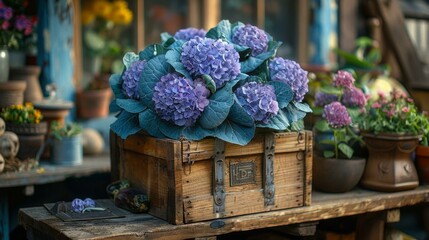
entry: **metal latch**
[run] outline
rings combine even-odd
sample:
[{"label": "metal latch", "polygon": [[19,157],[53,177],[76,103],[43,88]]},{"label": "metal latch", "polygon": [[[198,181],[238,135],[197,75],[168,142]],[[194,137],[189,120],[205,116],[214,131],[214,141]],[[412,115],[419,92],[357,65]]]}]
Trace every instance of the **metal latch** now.
[{"label": "metal latch", "polygon": [[225,213],[225,196],[224,175],[225,149],[225,145],[224,141],[216,138],[215,141],[215,153],[213,165],[213,187],[214,209],[214,213]]},{"label": "metal latch", "polygon": [[265,140],[263,164],[263,170],[264,196],[264,200],[265,206],[269,206],[274,205],[275,186],[274,183],[274,161],[275,147],[275,143],[274,134],[272,133],[267,133],[269,134],[265,134]]}]

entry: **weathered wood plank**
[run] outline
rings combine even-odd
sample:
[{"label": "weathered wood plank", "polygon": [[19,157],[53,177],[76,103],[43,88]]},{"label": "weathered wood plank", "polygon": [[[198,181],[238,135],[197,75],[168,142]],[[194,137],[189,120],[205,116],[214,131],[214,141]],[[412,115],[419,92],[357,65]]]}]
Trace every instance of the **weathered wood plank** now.
[{"label": "weathered wood plank", "polygon": [[111,219],[91,221],[71,222],[66,223],[51,215],[42,207],[25,208],[20,210],[19,215],[20,222],[28,230],[35,229],[47,233],[57,239],[162,239],[182,239],[211,236],[215,236],[232,232],[243,231],[287,225],[304,222],[318,221],[320,220],[380,211],[418,204],[429,200],[429,186],[425,185],[413,190],[391,193],[384,193],[359,189],[347,193],[337,194],[327,194],[313,191],[313,200],[312,205],[304,207],[273,211],[209,221],[180,225],[173,225],[147,214],[134,214],[128,213],[125,218]]}]

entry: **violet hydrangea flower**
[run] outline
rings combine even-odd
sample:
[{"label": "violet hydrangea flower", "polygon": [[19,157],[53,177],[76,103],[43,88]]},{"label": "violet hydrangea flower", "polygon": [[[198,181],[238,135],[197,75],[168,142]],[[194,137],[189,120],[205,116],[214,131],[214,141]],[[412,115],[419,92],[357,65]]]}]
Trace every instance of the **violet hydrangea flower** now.
[{"label": "violet hydrangea flower", "polygon": [[268,49],[268,38],[267,34],[263,30],[249,24],[245,24],[247,25],[241,26],[236,28],[232,35],[232,42],[236,44],[249,47],[252,50],[251,55],[256,56],[264,52]]},{"label": "violet hydrangea flower", "polygon": [[174,38],[181,40],[187,41],[195,37],[204,37],[206,33],[207,32],[203,29],[199,29],[190,27],[190,28],[181,29],[175,33]]},{"label": "violet hydrangea flower", "polygon": [[233,45],[223,41],[206,38],[195,37],[183,44],[183,50],[181,54],[181,61],[188,72],[195,78],[196,78],[204,74],[211,76],[215,83],[217,88],[222,87],[227,82],[237,77],[240,73],[240,69],[239,56],[238,52],[234,49]]},{"label": "violet hydrangea flower", "polygon": [[342,101],[343,104],[348,107],[357,107],[362,108],[366,105],[367,101],[367,99],[365,95],[362,90],[353,86],[350,88],[345,88],[344,91]]},{"label": "violet hydrangea flower", "polygon": [[253,117],[254,120],[258,122],[267,123],[270,118],[278,114],[279,109],[274,87],[270,85],[265,85],[260,83],[254,82],[249,82],[238,88],[235,93],[240,104],[249,115]]},{"label": "violet hydrangea flower", "polygon": [[304,95],[308,92],[308,80],[307,76],[308,72],[302,69],[298,63],[292,60],[285,59],[280,57],[277,57],[270,61],[269,66],[271,80],[283,82],[290,86],[294,94],[294,101],[300,102],[304,99]]},{"label": "violet hydrangea flower", "polygon": [[85,208],[90,207],[95,207],[95,201],[93,199],[89,198],[85,198],[83,201]]},{"label": "violet hydrangea flower", "polygon": [[353,86],[355,80],[351,73],[347,72],[348,71],[339,70],[334,76],[333,81],[333,85],[337,87],[341,87],[350,88]]},{"label": "violet hydrangea flower", "polygon": [[78,198],[77,198],[73,200],[71,204],[71,210],[74,212],[82,212],[84,210],[85,206],[84,201]]},{"label": "violet hydrangea flower", "polygon": [[13,9],[11,7],[7,7],[2,4],[0,4],[0,19],[5,20],[10,20],[12,18],[13,14]]},{"label": "violet hydrangea flower", "polygon": [[339,128],[344,127],[351,124],[352,121],[346,107],[339,102],[337,101],[329,104],[324,107],[323,116],[331,127],[334,128]]},{"label": "violet hydrangea flower", "polygon": [[126,69],[122,77],[123,78],[123,82],[122,86],[123,92],[127,97],[138,100],[139,98],[139,85],[140,77],[145,65],[146,65],[146,61],[144,60],[140,60],[132,63],[130,67]]},{"label": "violet hydrangea flower", "polygon": [[198,84],[194,87],[191,80],[185,78],[174,73],[170,73],[160,78],[159,82],[155,85],[152,100],[154,101],[155,111],[160,118],[173,123],[179,126],[193,126],[209,102],[207,98],[210,93],[202,84]]},{"label": "violet hydrangea flower", "polygon": [[315,103],[314,101],[315,106],[317,106],[321,107],[326,105],[335,101],[338,101],[338,96],[334,94],[330,94],[322,92],[318,92],[315,97]]}]

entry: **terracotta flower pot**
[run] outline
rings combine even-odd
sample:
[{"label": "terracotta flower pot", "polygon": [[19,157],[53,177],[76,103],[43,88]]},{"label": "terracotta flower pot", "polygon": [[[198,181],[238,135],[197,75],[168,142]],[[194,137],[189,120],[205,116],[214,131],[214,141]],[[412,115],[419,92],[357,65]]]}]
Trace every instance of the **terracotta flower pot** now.
[{"label": "terracotta flower pot", "polygon": [[43,99],[43,94],[41,86],[40,87],[39,76],[42,69],[38,66],[25,66],[21,67],[10,67],[10,79],[13,81],[26,81],[27,85],[26,89],[24,92],[24,102],[30,102],[34,103]]},{"label": "terracotta flower pot", "polygon": [[419,142],[420,135],[388,134],[383,134],[373,135],[375,134],[362,133],[369,152],[369,156],[361,183],[365,188],[382,191],[392,192],[413,189],[419,185],[418,175],[412,159],[412,155]]},{"label": "terracotta flower pot", "polygon": [[417,170],[419,175],[420,182],[424,184],[428,184],[429,182],[429,146],[418,145],[416,148],[415,154],[415,158],[417,166]]},{"label": "terracotta flower pot", "polygon": [[9,82],[4,82],[0,83],[0,109],[8,107],[12,105],[16,105],[23,104],[24,100],[24,92],[26,88],[26,82],[24,81],[7,81]]},{"label": "terracotta flower pot", "polygon": [[84,91],[76,93],[77,113],[78,117],[86,119],[91,118],[95,118],[106,117],[109,113],[109,106],[112,96],[112,92],[110,88],[105,88],[107,89],[93,90]]},{"label": "terracotta flower pot", "polygon": [[315,155],[313,162],[313,187],[317,190],[325,192],[334,193],[340,193],[349,191],[355,187],[359,182],[362,176],[365,166],[366,162],[365,158],[340,159],[330,158],[326,158],[319,156]]}]

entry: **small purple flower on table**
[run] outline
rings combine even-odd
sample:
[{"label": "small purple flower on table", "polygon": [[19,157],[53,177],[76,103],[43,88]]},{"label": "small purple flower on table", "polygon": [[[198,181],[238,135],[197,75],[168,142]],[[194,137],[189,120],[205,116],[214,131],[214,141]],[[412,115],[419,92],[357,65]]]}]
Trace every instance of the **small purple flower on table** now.
[{"label": "small purple flower on table", "polygon": [[277,57],[270,61],[269,66],[271,80],[283,82],[290,86],[294,94],[294,100],[298,102],[303,102],[304,96],[308,91],[308,80],[307,76],[308,72],[302,69],[298,63],[292,60],[286,59],[279,57]]},{"label": "small purple flower on table", "polygon": [[267,34],[263,30],[249,24],[239,27],[233,32],[232,37],[232,42],[236,44],[249,47],[252,50],[251,55],[256,56],[268,50],[268,38]]},{"label": "small purple flower on table", "polygon": [[95,202],[94,200],[90,198],[87,198],[83,200],[85,208],[91,207],[95,207]]},{"label": "small purple flower on table", "polygon": [[270,118],[278,114],[279,109],[278,104],[273,86],[269,85],[264,85],[260,83],[254,82],[249,82],[238,88],[235,93],[240,104],[245,110],[248,114],[252,116],[254,120],[258,122],[267,123]]},{"label": "small purple flower on table", "polygon": [[73,212],[82,212],[84,210],[85,206],[85,205],[84,201],[78,198],[76,198],[72,201],[71,206],[71,208]]}]

